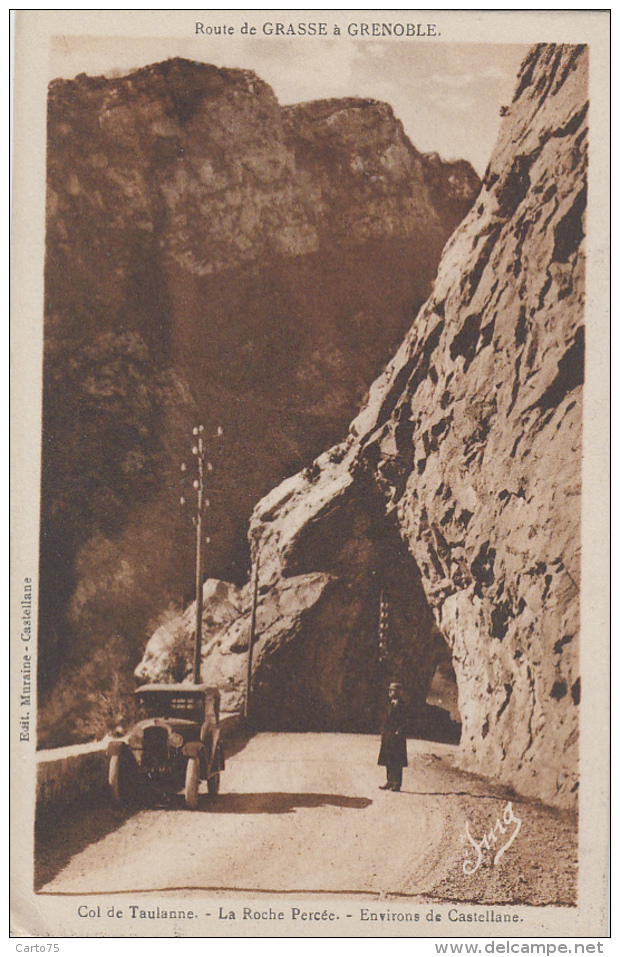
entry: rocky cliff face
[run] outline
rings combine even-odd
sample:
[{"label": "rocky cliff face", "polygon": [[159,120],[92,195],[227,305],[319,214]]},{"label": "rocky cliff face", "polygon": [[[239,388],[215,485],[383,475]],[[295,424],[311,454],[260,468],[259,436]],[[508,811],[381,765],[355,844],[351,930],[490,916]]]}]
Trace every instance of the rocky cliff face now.
[{"label": "rocky cliff face", "polygon": [[[207,572],[240,583],[250,566],[245,527],[258,498],[340,438],[430,290],[443,244],[475,198],[480,182],[468,163],[446,164],[415,151],[388,105],[366,100],[339,100],[281,108],[269,87],[252,73],[172,59],[121,78],[86,77],[52,83],[49,91],[42,509],[40,678],[50,688],[62,662],[86,659],[113,646],[135,663],[157,616],[192,591],[193,530],[178,508],[181,460],[187,458],[192,426],[203,421],[216,470]],[[215,446],[211,438],[221,424],[224,440]],[[59,734],[68,728],[66,714],[58,720]]]},{"label": "rocky cliff face", "polygon": [[[398,677],[406,687],[414,721],[423,717],[429,682],[445,641],[450,649],[458,686],[463,763],[527,793],[563,806],[575,802],[578,780],[581,399],[584,367],[584,251],[587,155],[587,49],[543,44],[524,60],[478,200],[444,251],[432,293],[391,362],[373,387],[345,442],[317,458],[312,467],[286,481],[255,506],[250,529],[255,566],[260,560],[256,663],[251,698],[256,719],[267,726],[376,728],[377,707],[389,678]],[[239,661],[229,687],[242,688],[251,595],[246,587],[233,643],[228,638],[205,647],[204,672],[207,678],[226,662]],[[381,597],[389,616],[386,643],[377,641]]]},{"label": "rocky cliff face", "polygon": [[471,765],[545,799],[571,802],[577,785],[577,741],[580,692],[578,651],[580,556],[581,391],[584,369],[584,252],[587,152],[587,54],[582,48],[538,47],[525,62],[476,206],[446,249],[433,292],[399,354],[374,389],[371,401],[354,426],[360,437],[359,461],[371,470],[423,576],[424,588],[438,625],[450,645],[458,683],[464,750]]}]

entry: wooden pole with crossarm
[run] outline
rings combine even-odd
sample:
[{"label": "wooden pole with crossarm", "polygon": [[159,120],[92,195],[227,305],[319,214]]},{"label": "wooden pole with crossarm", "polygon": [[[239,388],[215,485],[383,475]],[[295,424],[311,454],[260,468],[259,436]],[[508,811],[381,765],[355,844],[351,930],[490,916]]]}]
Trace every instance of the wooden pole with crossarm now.
[{"label": "wooden pole with crossarm", "polygon": [[260,553],[257,547],[255,561],[253,571],[252,607],[248,650],[247,667],[246,690],[244,709],[244,717],[246,721],[249,719],[250,709],[251,684],[252,670],[252,659],[256,625],[256,618],[258,591],[258,582],[260,559]]}]

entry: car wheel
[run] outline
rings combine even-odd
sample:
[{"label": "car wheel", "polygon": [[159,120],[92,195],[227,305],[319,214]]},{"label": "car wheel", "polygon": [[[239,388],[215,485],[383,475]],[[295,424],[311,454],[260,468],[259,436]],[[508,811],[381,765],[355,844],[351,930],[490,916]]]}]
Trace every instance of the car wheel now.
[{"label": "car wheel", "polygon": [[108,782],[114,803],[118,805],[123,805],[124,801],[121,794],[120,769],[120,755],[116,754],[110,757],[108,773]]},{"label": "car wheel", "polygon": [[207,783],[208,793],[210,797],[215,797],[219,793],[220,787],[220,773],[218,772],[208,777]]},{"label": "car wheel", "polygon": [[198,792],[200,780],[200,763],[198,757],[188,759],[185,779],[185,802],[188,809],[196,809],[198,802]]}]

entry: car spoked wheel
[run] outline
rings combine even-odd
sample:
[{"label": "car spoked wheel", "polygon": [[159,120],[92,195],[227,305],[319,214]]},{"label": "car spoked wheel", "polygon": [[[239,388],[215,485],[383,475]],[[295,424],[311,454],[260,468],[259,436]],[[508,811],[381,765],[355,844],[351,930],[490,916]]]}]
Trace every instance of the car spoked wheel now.
[{"label": "car spoked wheel", "polygon": [[218,772],[209,776],[207,781],[207,785],[208,793],[210,797],[215,797],[219,793],[220,787],[220,773]]},{"label": "car spoked wheel", "polygon": [[185,778],[185,802],[188,809],[196,809],[198,802],[198,794],[200,779],[200,762],[198,757],[190,757],[188,760]]}]

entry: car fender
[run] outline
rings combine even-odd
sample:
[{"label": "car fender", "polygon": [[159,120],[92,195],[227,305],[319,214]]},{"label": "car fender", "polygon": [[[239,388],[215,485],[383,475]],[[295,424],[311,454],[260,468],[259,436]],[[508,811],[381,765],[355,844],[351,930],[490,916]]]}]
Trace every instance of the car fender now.
[{"label": "car fender", "polygon": [[115,755],[126,754],[129,750],[127,743],[123,740],[112,740],[107,743],[106,756],[110,758]]},{"label": "car fender", "polygon": [[220,738],[220,728],[216,726],[212,726],[207,729],[203,729],[203,734],[202,739],[205,746],[206,773],[210,774],[224,769],[223,751]]},{"label": "car fender", "polygon": [[219,739],[219,733],[215,746],[210,771],[214,773],[219,772],[225,769],[225,761],[222,743]]},{"label": "car fender", "polygon": [[186,743],[183,747],[183,755],[189,758],[203,757],[205,750],[204,745],[202,741],[192,741]]}]

